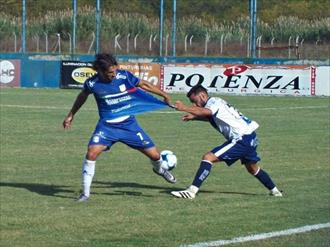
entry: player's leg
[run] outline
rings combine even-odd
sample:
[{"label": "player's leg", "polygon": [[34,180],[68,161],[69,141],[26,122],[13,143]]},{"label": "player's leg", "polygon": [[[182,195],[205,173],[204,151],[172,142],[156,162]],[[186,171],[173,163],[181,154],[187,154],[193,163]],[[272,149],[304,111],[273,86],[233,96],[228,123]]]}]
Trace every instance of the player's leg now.
[{"label": "player's leg", "polygon": [[95,129],[94,133],[90,139],[87,152],[84,160],[82,166],[82,192],[77,201],[87,201],[90,195],[90,190],[94,174],[95,174],[95,169],[96,161],[99,155],[105,150],[109,150],[115,141],[113,138],[113,131],[111,132],[109,127],[107,127],[103,122],[99,122]]},{"label": "player's leg", "polygon": [[258,163],[260,159],[257,153],[258,140],[256,134],[252,133],[253,134],[244,136],[241,142],[242,146],[243,147],[241,148],[246,150],[245,154],[242,156],[241,160],[242,164],[244,164],[248,172],[251,174],[261,182],[266,188],[270,190],[270,194],[276,196],[282,196],[282,194],[277,188],[268,173],[259,167]]},{"label": "player's leg", "polygon": [[260,166],[256,163],[252,161],[253,162],[248,162],[245,164],[244,164],[248,172],[254,176],[256,178],[270,191],[270,195],[281,197],[282,195],[282,194],[278,189],[267,172],[260,168]]},{"label": "player's leg", "polygon": [[216,147],[209,152],[203,155],[199,168],[196,173],[193,181],[191,186],[189,186],[186,190],[180,191],[172,191],[171,194],[177,197],[181,198],[194,199],[203,183],[206,180],[210,173],[213,165],[215,162],[222,161],[226,162],[227,166],[232,164],[240,158],[241,152],[239,145],[235,142],[227,141],[221,145]]},{"label": "player's leg", "polygon": [[158,149],[154,146],[153,147],[142,149],[138,148],[137,150],[138,150],[149,158],[154,170],[158,172],[161,168],[162,160],[162,158]]},{"label": "player's leg", "polygon": [[202,185],[205,180],[206,180],[210,173],[214,163],[219,161],[218,157],[213,153],[211,152],[207,152],[209,153],[204,154],[201,161],[199,168],[196,173],[192,183],[192,187],[194,192],[197,193],[199,189]]},{"label": "player's leg", "polygon": [[195,198],[195,197],[203,183],[206,180],[210,173],[212,168],[213,164],[214,163],[219,161],[218,157],[213,153],[211,152],[207,152],[209,153],[204,154],[202,158],[202,160],[193,180],[192,184],[185,190],[179,191],[172,191],[171,194],[177,197],[182,198],[192,199]]},{"label": "player's leg", "polygon": [[159,150],[155,146],[150,136],[140,127],[135,118],[130,118],[122,127],[120,131],[117,135],[120,136],[120,142],[124,143],[132,148],[137,150],[141,152],[149,158],[153,166],[153,170],[156,174],[161,176],[167,181],[171,183],[175,183],[176,179],[170,172],[162,168],[161,167],[162,159]]},{"label": "player's leg", "polygon": [[161,167],[161,165],[163,161],[159,151],[156,147],[150,147],[152,148],[142,149],[137,149],[141,152],[147,156],[150,160],[153,167],[153,171],[158,175],[162,176],[167,182],[174,183],[177,181],[175,177],[171,172],[166,170]]},{"label": "player's leg", "polygon": [[107,146],[101,145],[89,145],[88,150],[82,165],[82,192],[78,200],[79,201],[83,201],[88,199],[90,195],[90,189],[95,171],[95,166],[97,157],[105,150],[107,149]]}]

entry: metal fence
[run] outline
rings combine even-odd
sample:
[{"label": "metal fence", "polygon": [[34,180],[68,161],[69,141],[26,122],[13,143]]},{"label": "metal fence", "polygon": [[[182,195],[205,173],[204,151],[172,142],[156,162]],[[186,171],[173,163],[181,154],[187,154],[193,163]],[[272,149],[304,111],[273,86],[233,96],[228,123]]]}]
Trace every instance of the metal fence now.
[{"label": "metal fence", "polygon": [[[202,15],[195,11],[182,15],[181,7],[184,0],[150,0],[157,8],[136,13],[113,11],[108,6],[109,1],[95,0],[91,6],[80,6],[78,0],[63,0],[56,3],[61,5],[58,11],[49,11],[45,8],[36,16],[31,16],[31,10],[46,1],[17,0],[17,13],[13,20],[12,16],[1,15],[2,23],[0,42],[0,52],[44,53],[67,54],[91,54],[101,51],[108,51],[118,55],[172,56],[246,57],[269,58],[310,59],[329,59],[329,54],[330,18],[326,18],[318,25],[324,25],[324,36],[316,35],[305,40],[306,34],[296,30],[300,24],[299,20],[288,17],[282,21],[284,27],[292,20],[291,34],[288,26],[285,34],[280,32],[281,19],[277,20],[280,25],[272,27],[258,19],[258,15],[264,11],[263,5],[255,0],[229,1],[233,4],[242,4],[246,10],[244,17],[240,16],[234,21],[229,21],[218,22]],[[199,4],[207,9],[207,1],[199,1],[191,0],[191,4]],[[10,9],[12,2],[6,1],[2,5]],[[209,10],[210,17],[214,10]]]}]

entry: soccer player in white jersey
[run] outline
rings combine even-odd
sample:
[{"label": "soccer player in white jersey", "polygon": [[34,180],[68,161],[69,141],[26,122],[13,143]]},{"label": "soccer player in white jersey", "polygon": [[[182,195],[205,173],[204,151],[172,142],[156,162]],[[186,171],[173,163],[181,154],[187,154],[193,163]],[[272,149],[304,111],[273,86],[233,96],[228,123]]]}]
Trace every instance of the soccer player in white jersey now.
[{"label": "soccer player in white jersey", "polygon": [[257,154],[256,150],[258,143],[255,131],[258,127],[257,123],[249,119],[236,110],[233,106],[229,104],[223,99],[216,97],[209,97],[207,90],[202,85],[196,85],[186,94],[193,105],[188,107],[180,101],[176,102],[175,106],[177,110],[185,112],[189,114],[183,116],[182,120],[187,121],[196,120],[209,121],[213,127],[223,135],[227,141],[203,155],[201,162],[191,186],[184,190],[171,192],[175,197],[191,199],[195,198],[202,184],[206,179],[210,173],[212,167],[215,162],[223,161],[229,166],[238,160],[245,165],[247,171],[255,177],[270,191],[270,195],[275,196],[282,196],[282,193],[279,191],[270,177],[264,170],[259,167],[258,162],[260,159]]},{"label": "soccer player in white jersey", "polygon": [[134,149],[138,150],[149,158],[153,166],[153,171],[164,178],[167,182],[176,183],[176,178],[169,172],[161,167],[162,159],[159,151],[155,146],[152,140],[139,125],[134,115],[127,112],[128,115],[112,118],[113,113],[130,106],[128,92],[136,91],[138,87],[148,92],[161,96],[167,104],[170,104],[170,97],[166,93],[155,86],[147,82],[136,77],[128,71],[119,69],[115,57],[110,54],[103,53],[97,54],[93,66],[97,73],[92,77],[87,79],[82,90],[78,95],[71,109],[63,121],[63,127],[68,130],[71,126],[75,115],[91,94],[94,95],[98,108],[100,118],[89,142],[82,169],[82,192],[77,201],[86,201],[90,196],[90,189],[95,171],[96,158],[104,151],[109,150],[117,142],[121,142]]}]

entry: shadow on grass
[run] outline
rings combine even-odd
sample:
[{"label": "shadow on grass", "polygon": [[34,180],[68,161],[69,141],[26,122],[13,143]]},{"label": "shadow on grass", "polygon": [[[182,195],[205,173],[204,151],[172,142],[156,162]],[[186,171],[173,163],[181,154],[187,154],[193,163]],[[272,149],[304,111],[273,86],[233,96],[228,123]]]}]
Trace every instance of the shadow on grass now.
[{"label": "shadow on grass", "polygon": [[[0,187],[8,187],[25,189],[31,192],[46,196],[51,196],[65,198],[77,198],[77,191],[70,189],[70,186],[53,185],[32,183],[27,183],[5,182],[0,182]],[[161,193],[168,193],[174,188],[163,187],[143,184],[127,182],[106,182],[94,181],[92,187],[97,188],[109,188],[113,189],[132,188],[130,189],[139,188],[154,189],[161,190]],[[137,191],[121,190],[113,190],[110,192],[92,192],[92,194],[96,194],[116,196],[120,195],[129,196],[137,196],[152,197],[152,195],[145,195],[141,192]],[[69,193],[73,195],[71,196],[60,195],[63,193]]]},{"label": "shadow on grass", "polygon": [[200,190],[201,193],[214,193],[223,194],[236,195],[251,196],[260,196],[260,194],[246,192],[242,192],[226,191],[214,191]]},{"label": "shadow on grass", "polygon": [[131,188],[148,189],[161,190],[165,190],[169,191],[173,190],[173,187],[169,188],[168,186],[159,186],[155,185],[143,184],[132,182],[109,182],[97,181],[93,181],[93,187],[97,187],[102,188],[102,187],[111,188]]},{"label": "shadow on grass", "polygon": [[120,190],[125,188],[130,189],[144,189],[159,190],[159,193],[164,193],[169,194],[171,190],[176,190],[179,188],[162,186],[144,184],[132,182],[111,182],[95,181],[93,182],[93,186],[94,188],[98,188],[121,189],[119,190],[113,190],[112,192],[100,193],[96,193],[94,194],[115,195],[124,195],[135,196],[154,197],[151,195],[145,195],[141,192],[140,191],[136,191]]},{"label": "shadow on grass", "polygon": [[22,188],[35,193],[46,196],[52,196],[66,198],[75,198],[72,196],[57,195],[60,193],[73,193],[71,194],[77,193],[74,191],[67,188],[70,186],[66,186],[50,185],[44,184],[24,183],[18,183],[4,182],[0,182],[0,187],[5,187]]},{"label": "shadow on grass", "polygon": [[[93,181],[93,188],[108,188],[112,190],[109,192],[92,192],[92,194],[100,195],[117,196],[130,196],[149,197],[153,197],[153,195],[147,195],[142,192],[138,191],[130,190],[128,189],[144,189],[159,190],[159,193],[170,194],[171,191],[176,190],[182,190],[183,188],[163,186],[144,184],[132,182],[113,182]],[[23,183],[0,182],[0,187],[7,187],[20,188],[25,189],[31,192],[46,196],[51,196],[63,198],[73,198],[73,199],[77,197],[77,191],[70,189],[69,190],[70,186],[51,185],[44,184]],[[201,193],[229,194],[234,195],[258,196],[259,195],[254,193],[240,192],[218,191],[202,190],[201,189]],[[61,195],[63,193],[68,193],[72,196]]]},{"label": "shadow on grass", "polygon": [[[94,188],[130,188],[147,189],[160,190],[160,193],[164,193],[169,194],[171,191],[182,190],[186,188],[173,187],[169,187],[143,184],[132,182],[110,182],[97,181],[93,182]],[[240,195],[251,196],[257,196],[261,194],[259,194],[246,192],[224,191],[217,191],[205,190],[201,189],[200,191],[201,193],[218,194]],[[125,194],[125,193],[133,195],[142,195],[142,193],[140,192],[118,191],[115,192],[120,192],[121,194]],[[112,195],[112,193],[105,193],[103,194],[108,194]],[[119,194],[114,194],[117,195]]]}]

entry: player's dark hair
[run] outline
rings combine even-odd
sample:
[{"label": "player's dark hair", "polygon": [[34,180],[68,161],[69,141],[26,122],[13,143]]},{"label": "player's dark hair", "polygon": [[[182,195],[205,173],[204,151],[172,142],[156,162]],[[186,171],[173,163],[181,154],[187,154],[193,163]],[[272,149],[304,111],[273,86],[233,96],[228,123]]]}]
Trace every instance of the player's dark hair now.
[{"label": "player's dark hair", "polygon": [[117,66],[118,64],[115,57],[111,54],[105,53],[100,53],[95,55],[95,60],[93,63],[93,69],[98,70],[105,71],[111,66]]},{"label": "player's dark hair", "polygon": [[206,87],[205,89],[202,85],[198,84],[198,85],[193,86],[189,91],[186,96],[189,98],[192,94],[196,95],[200,93],[201,92],[203,92],[208,93]]}]

